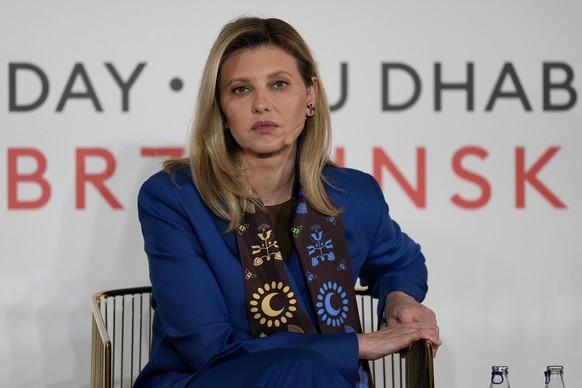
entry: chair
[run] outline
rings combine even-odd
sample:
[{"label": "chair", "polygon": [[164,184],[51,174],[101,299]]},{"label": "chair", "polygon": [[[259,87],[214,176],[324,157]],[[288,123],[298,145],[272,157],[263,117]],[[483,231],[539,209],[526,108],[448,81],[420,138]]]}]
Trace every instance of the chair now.
[{"label": "chair", "polygon": [[92,312],[91,378],[90,388],[131,387],[135,379],[150,358],[151,346],[153,311],[151,300],[151,287],[127,288],[100,292],[93,294],[90,300]]},{"label": "chair", "polygon": [[[91,377],[91,388],[131,387],[136,377],[149,359],[151,348],[153,310],[151,302],[151,287],[127,288],[94,293],[90,300],[92,312]],[[417,341],[409,355],[404,359],[397,355],[392,355],[369,363],[376,388],[434,388],[434,378],[431,343],[424,341]],[[356,288],[356,297],[363,330],[369,332],[377,327],[376,309],[378,301],[373,298],[364,289]]]}]

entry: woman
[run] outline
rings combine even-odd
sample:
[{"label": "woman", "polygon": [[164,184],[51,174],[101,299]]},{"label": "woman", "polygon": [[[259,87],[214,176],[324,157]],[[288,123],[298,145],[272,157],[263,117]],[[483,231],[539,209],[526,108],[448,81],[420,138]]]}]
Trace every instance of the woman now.
[{"label": "woman", "polygon": [[[279,19],[239,18],[224,27],[211,50],[204,70],[188,158],[166,162],[164,169],[145,182],[138,195],[139,211],[156,306],[152,357],[136,381],[136,386],[169,387],[235,386],[294,387],[299,386],[340,387],[367,386],[367,362],[405,349],[421,337],[430,340],[436,348],[440,343],[434,312],[420,304],[426,293],[426,267],[420,249],[390,218],[379,185],[368,174],[339,167],[330,160],[330,113],[314,61],[305,42],[293,28]],[[357,277],[378,299],[388,327],[369,334],[361,334],[353,289]]]}]

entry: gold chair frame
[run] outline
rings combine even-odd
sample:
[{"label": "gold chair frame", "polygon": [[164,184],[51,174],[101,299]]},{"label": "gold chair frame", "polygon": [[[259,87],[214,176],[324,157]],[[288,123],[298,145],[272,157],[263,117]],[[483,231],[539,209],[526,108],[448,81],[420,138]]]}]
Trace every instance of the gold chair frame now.
[{"label": "gold chair frame", "polygon": [[151,303],[151,286],[104,291],[93,294],[90,300],[92,312],[91,378],[90,387],[97,388],[130,387],[141,370],[149,360],[151,349],[153,310]]},{"label": "gold chair frame", "polygon": [[[151,350],[153,310],[151,303],[151,286],[97,292],[91,296],[90,303],[92,311],[91,378],[90,388],[131,387],[137,376],[149,359]],[[409,355],[404,359],[397,355],[391,355],[369,363],[376,388],[388,387],[397,388],[434,388],[434,375],[431,343],[422,340],[415,343]],[[374,330],[378,325],[376,313],[378,301],[373,298],[364,289],[356,288],[356,297],[363,330],[367,332]]]}]

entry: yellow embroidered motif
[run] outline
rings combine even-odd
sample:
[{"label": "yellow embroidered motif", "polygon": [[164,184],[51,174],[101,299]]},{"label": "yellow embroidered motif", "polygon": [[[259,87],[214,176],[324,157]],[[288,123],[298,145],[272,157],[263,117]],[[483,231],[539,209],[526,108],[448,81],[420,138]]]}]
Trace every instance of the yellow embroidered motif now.
[{"label": "yellow embroidered motif", "polygon": [[[294,305],[298,302],[294,297],[294,293],[289,286],[285,285],[281,282],[272,281],[274,282],[264,284],[264,286],[257,289],[257,292],[252,295],[253,300],[248,303],[252,306],[250,311],[253,315],[253,318],[258,321],[261,325],[265,325],[270,328],[274,326],[279,327],[283,324],[287,323],[288,319],[292,318],[294,313],[297,309]],[[278,308],[273,308],[273,299],[278,302]]]},{"label": "yellow embroidered motif", "polygon": [[256,278],[256,274],[252,273],[247,267],[245,270],[245,278],[248,280],[252,278]]},{"label": "yellow embroidered motif", "polygon": [[239,234],[241,235],[248,229],[249,225],[250,224],[243,224],[245,225],[239,224],[238,229]]},{"label": "yellow embroidered motif", "polygon": [[289,324],[288,327],[288,331],[290,332],[301,333],[305,333],[305,332],[302,328],[298,326],[293,324]]},{"label": "yellow embroidered motif", "polygon": [[259,266],[263,264],[264,260],[270,261],[272,257],[276,260],[282,260],[282,256],[279,250],[278,242],[273,239],[274,236],[269,226],[265,224],[261,224],[258,228],[261,232],[257,233],[257,236],[260,241],[263,241],[258,245],[251,245],[252,255],[255,255],[263,253],[262,255],[254,257],[253,263],[255,266]]},{"label": "yellow embroidered motif", "polygon": [[255,204],[249,201],[247,201],[245,205],[245,212],[249,213],[250,214],[254,214],[256,213],[256,209]]}]

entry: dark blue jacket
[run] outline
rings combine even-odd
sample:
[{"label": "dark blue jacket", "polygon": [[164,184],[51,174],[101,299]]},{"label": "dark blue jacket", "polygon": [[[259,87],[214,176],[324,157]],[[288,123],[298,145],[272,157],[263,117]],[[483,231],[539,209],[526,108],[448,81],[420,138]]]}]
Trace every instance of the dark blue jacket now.
[{"label": "dark blue jacket", "polygon": [[[258,339],[250,337],[243,285],[243,276],[234,232],[224,234],[227,223],[214,215],[203,203],[193,183],[190,170],[184,167],[172,177],[164,171],[155,174],[143,184],[138,197],[138,208],[149,264],[149,271],[156,305],[153,340],[153,353],[150,360],[138,378],[135,386],[180,386],[180,382],[222,361],[262,350],[293,347],[315,350],[324,356],[350,381],[355,381],[358,369],[358,344],[355,334],[302,334],[287,332]],[[332,185],[326,189],[334,203],[345,211],[342,216],[354,279],[359,278],[362,285],[368,285],[380,302],[378,309],[382,311],[385,297],[390,291],[401,290],[422,302],[427,290],[427,272],[423,256],[418,245],[407,236],[389,216],[389,211],[381,190],[374,178],[368,174],[352,169],[328,167],[323,172]],[[294,248],[287,263],[289,280],[317,328],[317,323],[297,253]]]}]

